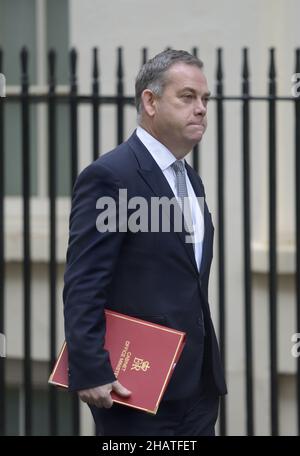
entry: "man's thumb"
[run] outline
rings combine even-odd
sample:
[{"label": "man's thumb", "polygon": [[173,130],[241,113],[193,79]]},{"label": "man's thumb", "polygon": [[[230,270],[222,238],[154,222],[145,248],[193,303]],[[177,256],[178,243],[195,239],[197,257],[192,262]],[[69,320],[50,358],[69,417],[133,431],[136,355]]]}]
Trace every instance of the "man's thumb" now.
[{"label": "man's thumb", "polygon": [[123,386],[119,381],[116,381],[112,383],[112,387],[114,392],[121,396],[129,396],[131,395],[131,391],[130,391]]}]

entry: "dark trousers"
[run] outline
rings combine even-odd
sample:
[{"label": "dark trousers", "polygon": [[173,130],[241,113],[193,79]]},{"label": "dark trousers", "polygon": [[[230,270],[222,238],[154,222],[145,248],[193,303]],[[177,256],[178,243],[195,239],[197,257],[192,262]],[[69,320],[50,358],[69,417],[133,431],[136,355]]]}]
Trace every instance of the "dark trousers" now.
[{"label": "dark trousers", "polygon": [[215,432],[214,428],[218,416],[219,398],[216,391],[208,379],[202,379],[201,383],[201,387],[197,393],[190,397],[182,400],[162,401],[156,415],[152,415],[120,404],[114,404],[111,409],[99,409],[95,407],[90,407],[96,424],[96,429],[97,435],[104,436],[214,436]]}]

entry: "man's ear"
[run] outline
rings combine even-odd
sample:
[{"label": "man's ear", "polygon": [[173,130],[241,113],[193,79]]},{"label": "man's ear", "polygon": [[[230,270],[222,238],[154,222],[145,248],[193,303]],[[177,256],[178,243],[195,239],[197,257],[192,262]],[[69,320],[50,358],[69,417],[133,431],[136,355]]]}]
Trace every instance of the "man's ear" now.
[{"label": "man's ear", "polygon": [[156,97],[154,93],[150,90],[149,89],[145,89],[142,93],[141,97],[142,101],[143,108],[149,117],[153,117],[156,111]]}]

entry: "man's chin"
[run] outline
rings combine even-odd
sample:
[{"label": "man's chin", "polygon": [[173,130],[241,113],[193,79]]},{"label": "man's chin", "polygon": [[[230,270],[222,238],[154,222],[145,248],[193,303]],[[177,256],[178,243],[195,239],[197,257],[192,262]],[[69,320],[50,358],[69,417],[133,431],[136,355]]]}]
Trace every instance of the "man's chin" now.
[{"label": "man's chin", "polygon": [[194,132],[189,132],[189,134],[187,135],[190,142],[194,142],[194,144],[196,144],[201,141],[202,138],[204,134],[206,129],[202,127],[198,127],[198,128],[193,131]]},{"label": "man's chin", "polygon": [[192,138],[190,138],[190,142],[192,146],[193,147],[199,143],[202,139],[204,132],[200,133],[202,134],[194,135],[194,137]]}]

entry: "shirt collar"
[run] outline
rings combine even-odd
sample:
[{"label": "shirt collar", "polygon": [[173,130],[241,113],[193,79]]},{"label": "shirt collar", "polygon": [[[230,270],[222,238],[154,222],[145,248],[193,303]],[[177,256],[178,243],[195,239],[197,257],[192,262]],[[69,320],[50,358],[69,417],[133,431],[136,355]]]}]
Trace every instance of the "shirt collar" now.
[{"label": "shirt collar", "polygon": [[[146,130],[139,125],[136,130],[136,133],[138,137],[145,146],[152,156],[153,158],[161,169],[163,171],[169,167],[177,160],[170,150],[166,148],[166,147],[150,134]],[[184,162],[184,158],[180,161]]]}]

